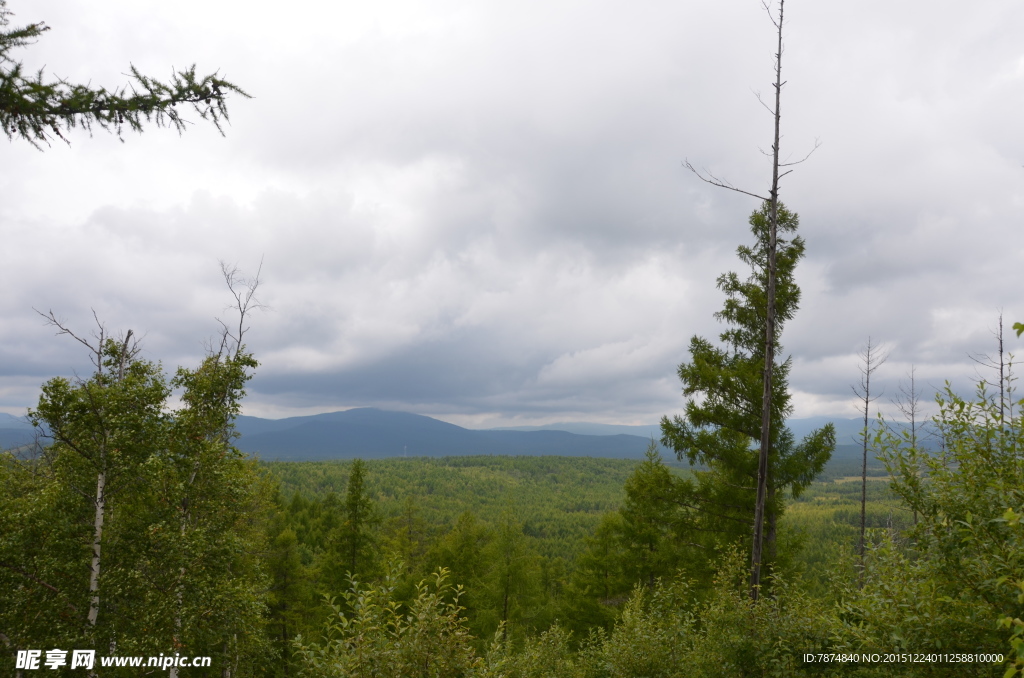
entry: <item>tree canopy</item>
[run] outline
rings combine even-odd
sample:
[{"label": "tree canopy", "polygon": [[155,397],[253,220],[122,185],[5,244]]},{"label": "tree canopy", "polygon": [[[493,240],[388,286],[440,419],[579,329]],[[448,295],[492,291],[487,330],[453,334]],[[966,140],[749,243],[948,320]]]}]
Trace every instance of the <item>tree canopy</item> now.
[{"label": "tree canopy", "polygon": [[[679,458],[704,467],[693,481],[680,482],[677,503],[689,510],[691,541],[704,546],[733,541],[752,532],[758,471],[755,447],[761,436],[760,408],[765,345],[763,340],[766,320],[771,206],[766,201],[749,219],[755,245],[738,247],[738,258],[751,269],[746,279],[731,271],[718,277],[717,285],[726,295],[724,307],[715,317],[728,326],[720,335],[721,347],[700,336],[693,336],[690,345],[691,362],[680,364],[678,372],[686,399],[683,415],[662,419],[663,443],[674,450]],[[797,494],[821,472],[836,443],[831,424],[809,435],[798,445],[784,423],[791,410],[788,388],[789,359],[780,362],[782,347],[777,341],[773,348],[775,365],[772,386],[771,436],[767,484],[766,543],[769,559],[772,553],[777,519],[783,509],[783,489]],[[800,218],[780,203],[777,209],[778,233],[790,237],[777,239],[776,336],[780,335],[785,322],[795,316],[801,293],[794,279],[795,267],[804,254],[804,242],[796,233]]]}]

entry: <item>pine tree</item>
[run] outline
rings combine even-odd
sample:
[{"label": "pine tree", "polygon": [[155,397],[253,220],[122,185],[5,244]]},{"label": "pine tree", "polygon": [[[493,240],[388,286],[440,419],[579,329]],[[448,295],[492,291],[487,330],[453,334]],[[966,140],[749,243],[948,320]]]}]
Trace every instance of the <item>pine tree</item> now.
[{"label": "pine tree", "polygon": [[63,79],[47,80],[42,70],[33,75],[25,74],[21,63],[10,57],[11,50],[29,45],[51,27],[41,23],[5,30],[12,13],[6,9],[6,0],[0,0],[0,126],[8,139],[21,138],[39,149],[55,137],[67,141],[62,132],[81,127],[91,132],[94,125],[117,134],[120,139],[125,128],[140,133],[146,123],[173,127],[181,134],[188,124],[175,107],[188,105],[203,119],[212,122],[223,134],[222,123],[228,120],[226,96],[232,93],[248,98],[248,94],[216,73],[198,77],[195,65],[185,70],[174,72],[167,83],[143,75],[133,66],[129,66],[133,84],[112,90],[71,83]]},{"label": "pine tree", "polygon": [[487,568],[480,581],[480,599],[483,604],[479,619],[489,635],[500,627],[503,640],[516,635],[525,627],[531,627],[534,617],[538,614],[543,593],[540,586],[540,558],[523,529],[523,524],[513,513],[507,512],[502,515],[495,528],[494,537],[484,549],[483,558]]},{"label": "pine tree", "polygon": [[371,538],[370,527],[375,521],[372,502],[365,488],[366,464],[360,459],[356,459],[353,463],[348,482],[344,504],[345,520],[342,531],[343,554],[352,573],[356,573],[360,568],[368,570],[369,548]]},{"label": "pine tree", "polygon": [[375,576],[378,564],[375,558],[375,528],[379,522],[379,517],[365,486],[366,476],[366,463],[357,458],[352,464],[343,501],[340,507],[340,521],[328,537],[328,548],[325,554],[324,577],[332,595],[350,588],[350,577],[356,577],[364,581]]},{"label": "pine tree", "polygon": [[452,584],[463,588],[464,593],[460,600],[469,623],[474,630],[479,630],[479,611],[486,602],[485,586],[482,581],[490,564],[485,555],[485,551],[494,536],[491,530],[470,511],[465,511],[459,515],[451,529],[432,544],[427,555],[430,571],[436,571],[439,567],[449,571]]},{"label": "pine tree", "polygon": [[624,529],[621,512],[607,512],[592,535],[585,540],[585,549],[575,558],[570,580],[566,588],[561,607],[560,623],[579,638],[585,637],[592,628],[602,627],[608,630],[617,616],[619,607],[627,600],[636,582],[624,573],[626,561],[623,537]]},{"label": "pine tree", "polygon": [[[766,201],[748,220],[754,237],[754,247],[739,246],[738,257],[752,271],[746,280],[733,272],[720,276],[716,284],[727,296],[723,309],[715,317],[728,326],[720,335],[721,347],[697,335],[690,342],[691,362],[680,364],[678,372],[686,399],[683,416],[662,419],[663,444],[674,450],[678,458],[699,466],[694,479],[680,483],[675,501],[686,515],[685,540],[697,549],[696,559],[710,560],[715,545],[750,539],[754,523],[761,421],[771,204]],[[765,530],[766,562],[773,560],[776,525],[783,508],[784,490],[796,495],[822,470],[836,444],[832,424],[813,432],[797,445],[784,420],[792,411],[787,379],[792,360],[779,361],[783,348],[775,341]],[[783,324],[795,315],[801,293],[793,278],[796,265],[804,255],[805,243],[796,233],[799,217],[780,204],[777,211],[778,233],[782,236],[776,242],[776,336],[781,335]]]},{"label": "pine tree", "polygon": [[619,523],[622,552],[622,568],[630,589],[618,593],[627,593],[637,582],[653,588],[657,578],[671,576],[678,567],[677,558],[677,541],[673,536],[677,511],[674,501],[678,492],[677,487],[679,481],[664,464],[656,444],[653,440],[646,453],[646,457],[626,481],[625,488],[626,498],[619,512],[622,519]]},{"label": "pine tree", "polygon": [[272,583],[268,594],[269,632],[281,656],[280,666],[272,675],[288,675],[293,652],[292,640],[305,629],[304,616],[308,612],[311,595],[308,577],[302,564],[301,546],[293,529],[285,527],[272,539],[267,559],[267,566]]}]

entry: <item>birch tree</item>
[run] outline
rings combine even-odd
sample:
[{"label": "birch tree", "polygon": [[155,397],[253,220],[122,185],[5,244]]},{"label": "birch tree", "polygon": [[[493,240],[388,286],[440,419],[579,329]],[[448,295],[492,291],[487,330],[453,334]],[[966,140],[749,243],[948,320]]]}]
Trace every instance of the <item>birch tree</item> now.
[{"label": "birch tree", "polygon": [[[103,599],[101,579],[103,573],[104,526],[120,495],[131,495],[145,465],[164,440],[165,420],[164,403],[170,391],[158,365],[137,359],[139,347],[130,330],[119,340],[111,338],[103,324],[97,320],[98,330],[93,341],[74,333],[51,312],[46,317],[59,333],[71,336],[89,350],[95,371],[88,380],[56,378],[44,384],[37,408],[29,412],[30,421],[52,440],[47,454],[70,489],[88,500],[92,515],[88,588],[89,598],[85,635],[95,640]],[[94,491],[81,482],[87,478],[94,478]]]},{"label": "birch tree", "polygon": [[[87,378],[54,378],[43,385],[38,406],[29,412],[32,420],[50,442],[40,458],[21,460],[0,454],[0,480],[10,480],[14,497],[3,499],[0,546],[0,633],[12,649],[83,647],[107,654],[156,656],[161,653],[216,657],[223,676],[253,675],[268,657],[269,645],[263,632],[268,584],[262,561],[269,488],[259,468],[232,445],[234,420],[256,361],[244,347],[245,311],[253,309],[255,285],[232,287],[242,318],[224,325],[221,339],[197,368],[181,368],[169,379],[160,364],[142,359],[132,331],[114,340],[101,323],[92,339],[74,333],[52,313],[45,315],[61,334],[68,334],[91,350],[94,372]],[[181,406],[172,409],[169,400],[173,389],[179,389]]]}]

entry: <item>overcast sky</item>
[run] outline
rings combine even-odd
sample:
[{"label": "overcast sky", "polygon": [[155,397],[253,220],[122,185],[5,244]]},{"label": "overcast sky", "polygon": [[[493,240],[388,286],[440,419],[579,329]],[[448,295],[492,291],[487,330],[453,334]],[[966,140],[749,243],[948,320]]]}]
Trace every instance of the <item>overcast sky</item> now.
[{"label": "overcast sky", "polygon": [[[36,402],[40,383],[53,376],[89,372],[81,347],[47,327],[33,309],[52,310],[80,333],[92,330],[92,309],[112,329],[145,334],[146,356],[168,366],[195,365],[230,300],[217,263],[223,259],[252,274],[263,260],[261,298],[270,309],[253,316],[247,342],[262,363],[248,391],[246,414],[275,417],[368,406],[414,411],[472,427],[572,421],[649,424],[683,406],[676,371],[694,334],[715,337],[722,328],[712,317],[723,301],[714,279],[729,269],[745,274],[734,248],[751,240],[746,220],[758,201],[704,184],[681,166],[685,158],[755,192],[767,191],[772,120],[753,93],[771,97],[774,28],[757,0],[544,0],[398,0],[314,2],[8,0],[15,25],[43,20],[53,29],[19,54],[27,67],[96,86],[120,87],[130,64],[157,78],[196,62],[200,73],[216,71],[254,96],[231,99],[226,138],[199,120],[182,136],[156,127],[125,138],[79,132],[41,153],[22,141],[6,142],[0,169],[0,234],[4,283],[0,291],[0,411],[19,415]],[[781,339],[794,361],[791,378],[796,416],[855,416],[849,385],[858,379],[856,353],[869,335],[892,351],[876,382],[892,394],[912,363],[922,384],[969,386],[977,372],[967,353],[992,353],[998,313],[1005,315],[1009,349],[1021,351],[1009,325],[1024,318],[1020,284],[1024,267],[1024,4],[1017,1],[869,0],[857,3],[790,0],[786,8],[782,154],[800,158],[820,138],[821,148],[782,183],[782,200],[800,215],[808,255],[796,271],[804,302]]]}]

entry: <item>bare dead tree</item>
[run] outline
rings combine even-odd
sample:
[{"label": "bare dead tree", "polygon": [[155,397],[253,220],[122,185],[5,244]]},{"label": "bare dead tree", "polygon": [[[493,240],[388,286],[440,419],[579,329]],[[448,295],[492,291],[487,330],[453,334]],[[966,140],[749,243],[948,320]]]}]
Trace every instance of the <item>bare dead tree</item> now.
[{"label": "bare dead tree", "polygon": [[[890,401],[903,416],[903,420],[910,425],[910,448],[914,451],[918,450],[918,431],[926,425],[927,421],[921,421],[921,393],[918,389],[918,380],[916,380],[916,368],[911,365],[906,377],[909,382],[908,386],[900,378],[899,391]],[[918,524],[918,509],[913,509],[913,524]]]},{"label": "bare dead tree", "polygon": [[235,302],[224,309],[238,314],[237,326],[230,325],[220,318],[215,318],[221,327],[218,347],[214,350],[212,341],[209,347],[209,353],[218,357],[229,355],[238,356],[243,346],[244,335],[249,329],[246,325],[249,315],[256,310],[266,310],[270,309],[255,296],[261,282],[260,277],[264,260],[261,260],[255,276],[249,278],[243,277],[238,265],[229,265],[223,260],[219,262],[223,278]]},{"label": "bare dead tree", "polygon": [[769,204],[769,220],[768,287],[766,297],[766,317],[762,404],[762,418],[758,464],[758,475],[751,555],[750,596],[755,602],[760,594],[762,558],[770,444],[771,392],[776,340],[776,316],[777,234],[780,179],[794,170],[779,170],[804,162],[820,145],[817,139],[811,150],[800,160],[789,162],[780,160],[781,92],[785,83],[782,79],[784,0],[779,0],[777,18],[769,1],[763,0],[762,5],[777,30],[777,46],[774,58],[774,108],[767,106],[758,94],[758,99],[774,118],[774,132],[770,155],[772,162],[772,179],[768,195],[742,189],[704,169],[698,170],[687,159],[684,166],[706,183],[756,198]]},{"label": "bare dead tree", "polygon": [[[998,316],[998,328],[993,333],[997,346],[997,355],[993,356],[986,354],[967,354],[973,361],[981,366],[998,372],[999,407],[1000,417],[1000,430],[1004,430],[1004,426],[1009,419],[1007,415],[1008,398],[1010,394],[1011,380],[1007,358],[1004,345],[1003,316],[1001,310]],[[985,383],[989,383],[988,379],[979,374],[979,379]],[[1012,408],[1012,398],[1008,406]]]},{"label": "bare dead tree", "polygon": [[900,412],[910,427],[909,432],[912,447],[917,447],[917,439],[918,431],[927,423],[921,421],[920,393],[916,385],[916,367],[912,365],[906,376],[909,384],[901,380],[898,387],[898,394],[890,401]]},{"label": "bare dead tree", "polygon": [[863,573],[864,569],[866,522],[866,482],[867,460],[869,440],[869,411],[871,403],[880,396],[871,397],[871,376],[888,359],[888,354],[881,351],[878,346],[873,344],[869,336],[865,348],[858,353],[861,361],[859,368],[861,375],[860,383],[851,387],[862,405],[857,408],[863,412],[863,428],[861,433],[863,448],[862,483],[862,494],[860,524],[860,536],[858,550],[861,573],[861,584],[863,584]]},{"label": "bare dead tree", "polygon": [[[901,379],[898,389],[898,394],[889,401],[900,411],[909,427],[909,433],[911,448],[916,452],[918,448],[918,433],[928,422],[921,420],[922,414],[920,404],[920,393],[916,384],[916,367],[912,364],[910,370],[906,375],[909,385]],[[913,523],[917,525],[917,512],[915,507],[913,511]]]}]

